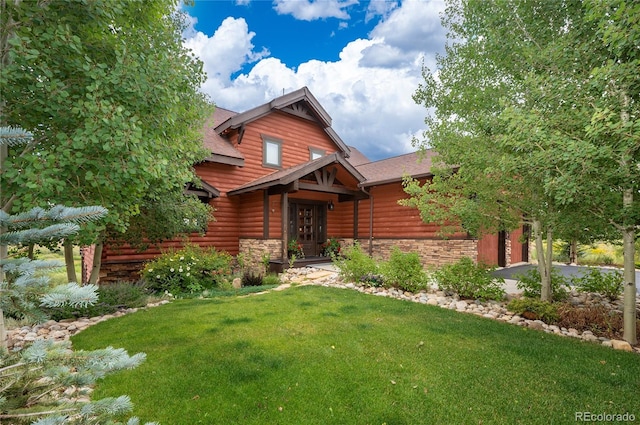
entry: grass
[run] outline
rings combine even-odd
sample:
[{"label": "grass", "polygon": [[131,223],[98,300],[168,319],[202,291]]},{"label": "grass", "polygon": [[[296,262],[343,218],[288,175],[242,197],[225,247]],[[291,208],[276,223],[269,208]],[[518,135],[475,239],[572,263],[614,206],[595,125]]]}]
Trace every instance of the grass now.
[{"label": "grass", "polygon": [[435,307],[337,289],[306,286],[256,296],[180,301],[100,323],[72,338],[76,350],[108,346],[125,347],[130,353],[147,352],[147,361],[140,367],[108,377],[97,386],[94,398],[129,394],[134,404],[134,413],[147,422],[153,420],[165,424],[447,424],[548,424],[575,423],[575,412],[610,413],[630,413],[640,418],[640,356]]},{"label": "grass", "polygon": [[[61,247],[59,252],[52,251],[44,247],[36,246],[37,253],[35,257],[39,260],[57,260],[62,264],[60,268],[50,271],[46,273],[49,277],[51,285],[57,285],[68,283],[67,275],[64,263],[64,255]],[[77,245],[73,250],[74,254],[74,264],[78,279],[81,280],[81,258],[79,248]]]}]

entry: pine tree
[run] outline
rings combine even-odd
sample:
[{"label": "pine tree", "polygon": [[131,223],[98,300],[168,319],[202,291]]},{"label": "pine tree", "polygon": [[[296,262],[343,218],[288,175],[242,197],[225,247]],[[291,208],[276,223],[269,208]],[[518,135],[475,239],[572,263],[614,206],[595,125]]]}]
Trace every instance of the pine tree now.
[{"label": "pine tree", "polygon": [[[38,307],[53,307],[65,305],[84,306],[95,303],[98,298],[96,285],[79,286],[77,282],[51,287],[47,276],[38,273],[44,270],[63,265],[58,262],[32,260],[28,258],[8,258],[6,246],[44,242],[53,243],[78,232],[81,224],[100,219],[107,215],[107,210],[101,206],[79,207],[55,206],[49,209],[35,208],[27,212],[12,215],[0,209],[0,246],[5,248],[0,253],[0,371],[0,420],[9,419],[15,424],[30,423],[41,425],[66,424],[120,424],[109,419],[116,415],[121,415],[130,411],[132,407],[130,399],[126,396],[104,399],[91,402],[81,402],[76,399],[60,400],[60,393],[66,389],[90,385],[106,375],[119,370],[136,367],[146,358],[143,352],[130,357],[125,350],[111,347],[93,351],[72,351],[69,342],[55,343],[51,341],[39,340],[19,352],[7,353],[4,317],[5,311],[17,318],[28,318],[35,321],[44,320],[44,316]],[[0,127],[0,147],[14,144],[29,143],[31,135],[21,129]],[[137,425],[139,421],[134,418],[128,420],[127,425]]]}]

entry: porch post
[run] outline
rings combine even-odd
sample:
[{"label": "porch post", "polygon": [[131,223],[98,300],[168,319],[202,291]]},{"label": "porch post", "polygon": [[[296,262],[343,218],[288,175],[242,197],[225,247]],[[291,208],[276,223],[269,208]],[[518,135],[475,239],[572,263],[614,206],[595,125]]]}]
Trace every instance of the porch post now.
[{"label": "porch post", "polygon": [[288,193],[284,191],[281,195],[281,215],[282,219],[281,224],[282,232],[281,230],[282,238],[282,245],[281,250],[282,254],[282,258],[284,261],[288,260],[288,252],[287,247],[289,236],[288,238],[289,222],[289,212]]},{"label": "porch post", "polygon": [[359,199],[355,198],[357,199],[354,199],[354,206],[353,210],[354,218],[353,222],[354,222],[353,236],[354,242],[357,240],[358,236],[358,223]]},{"label": "porch post", "polygon": [[374,197],[372,193],[373,187],[370,190],[370,207],[369,228],[369,255],[372,256],[373,248],[373,225],[374,203]]},{"label": "porch post", "polygon": [[269,194],[266,188],[263,192],[263,236],[264,240],[269,239],[269,223],[270,213],[269,208],[270,210],[269,199]]}]

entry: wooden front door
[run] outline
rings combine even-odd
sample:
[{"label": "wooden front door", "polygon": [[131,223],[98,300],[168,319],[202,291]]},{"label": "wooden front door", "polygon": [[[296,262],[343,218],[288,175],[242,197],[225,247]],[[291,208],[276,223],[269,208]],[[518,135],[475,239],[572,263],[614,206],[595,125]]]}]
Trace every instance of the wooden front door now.
[{"label": "wooden front door", "polygon": [[298,242],[302,245],[305,257],[319,256],[321,253],[321,245],[325,242],[326,238],[325,234],[326,230],[326,205],[319,203],[294,203],[290,211],[295,219],[290,222],[295,225],[290,234],[295,236]]}]

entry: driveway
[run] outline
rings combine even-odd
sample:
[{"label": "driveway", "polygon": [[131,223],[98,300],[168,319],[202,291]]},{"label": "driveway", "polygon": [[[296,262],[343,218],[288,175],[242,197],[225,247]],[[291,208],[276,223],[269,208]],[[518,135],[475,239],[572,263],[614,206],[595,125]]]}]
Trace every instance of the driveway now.
[{"label": "driveway", "polygon": [[[533,264],[524,264],[500,269],[494,271],[493,275],[497,277],[501,277],[507,280],[517,280],[514,275],[526,273],[528,270],[537,268],[537,265]],[[553,267],[559,270],[562,275],[566,277],[579,276],[583,275],[591,267],[559,264],[554,264]],[[636,284],[637,292],[640,293],[640,271],[636,269]],[[617,269],[606,267],[599,268],[604,272],[612,272]]]}]

